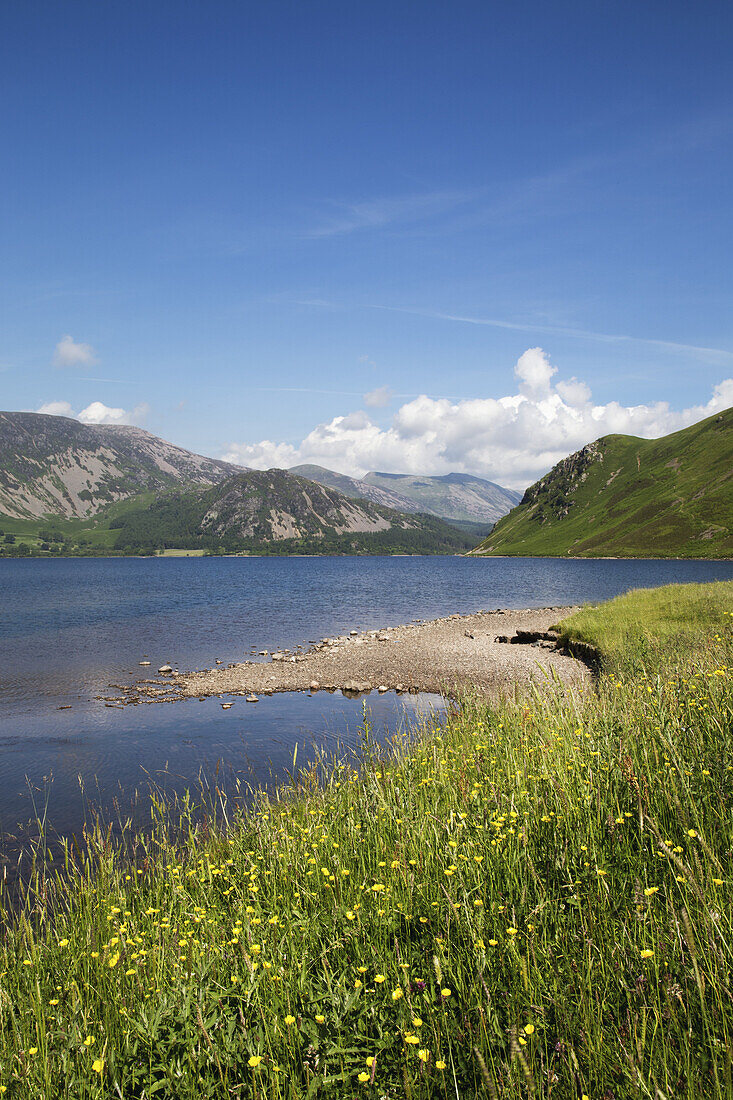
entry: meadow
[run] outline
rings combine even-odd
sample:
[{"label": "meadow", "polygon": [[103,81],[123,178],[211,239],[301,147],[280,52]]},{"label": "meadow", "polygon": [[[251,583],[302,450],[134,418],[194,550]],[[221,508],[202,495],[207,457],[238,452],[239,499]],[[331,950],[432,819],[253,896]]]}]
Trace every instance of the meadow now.
[{"label": "meadow", "polygon": [[731,879],[733,736],[733,583],[669,587],[629,594],[562,623],[563,634],[596,645],[602,666],[594,691],[578,698],[552,683],[545,692],[511,695],[491,706],[465,697],[444,722],[384,747],[373,744],[366,713],[360,753],[354,759],[321,761],[274,794],[257,793],[245,809],[221,803],[202,816],[189,801],[170,808],[153,799],[150,832],[124,850],[100,824],[53,870],[39,858],[20,909],[6,901],[0,947],[0,1094],[10,1098],[176,1098],[406,1098],[475,1096],[575,1100],[732,1096]]}]

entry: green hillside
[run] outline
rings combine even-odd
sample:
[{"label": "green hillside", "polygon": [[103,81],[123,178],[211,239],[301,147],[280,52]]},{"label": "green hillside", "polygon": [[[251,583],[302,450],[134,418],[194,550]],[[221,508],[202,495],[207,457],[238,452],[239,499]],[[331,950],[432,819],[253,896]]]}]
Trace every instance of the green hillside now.
[{"label": "green hillside", "polygon": [[503,518],[473,553],[478,555],[665,557],[718,558],[733,556],[733,408],[655,441],[620,435],[605,436],[560,462],[546,476],[526,490],[521,503]]}]

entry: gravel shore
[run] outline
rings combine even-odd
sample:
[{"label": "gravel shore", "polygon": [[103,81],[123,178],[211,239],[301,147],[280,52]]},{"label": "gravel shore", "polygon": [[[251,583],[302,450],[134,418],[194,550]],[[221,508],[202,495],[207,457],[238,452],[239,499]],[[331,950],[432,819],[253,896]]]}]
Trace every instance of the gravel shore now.
[{"label": "gravel shore", "polygon": [[194,672],[177,670],[125,687],[117,702],[126,704],[214,696],[256,696],[289,691],[341,690],[354,696],[372,690],[420,691],[452,695],[468,687],[487,697],[532,683],[542,685],[556,677],[566,686],[582,686],[590,682],[590,673],[582,663],[557,650],[550,637],[514,644],[509,640],[520,632],[544,633],[577,608],[553,607],[540,609],[483,611],[467,615],[457,614],[434,620],[323,639],[306,651],[265,654],[270,661],[250,661]]}]

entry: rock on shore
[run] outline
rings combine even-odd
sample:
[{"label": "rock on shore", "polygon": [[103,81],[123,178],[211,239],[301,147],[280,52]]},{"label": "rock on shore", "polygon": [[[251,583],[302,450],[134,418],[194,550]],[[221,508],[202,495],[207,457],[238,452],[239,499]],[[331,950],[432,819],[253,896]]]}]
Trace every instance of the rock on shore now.
[{"label": "rock on shore", "polygon": [[488,698],[515,686],[550,683],[554,676],[567,686],[588,684],[591,675],[583,663],[556,649],[547,631],[576,608],[555,607],[538,609],[483,611],[467,615],[454,614],[443,618],[322,639],[303,652],[272,653],[270,662],[247,662],[192,672],[181,672],[172,684],[171,679],[133,684],[120,701],[168,701],[217,695],[263,695],[288,691],[341,690],[352,697],[372,690],[421,691],[451,695],[470,687]]}]

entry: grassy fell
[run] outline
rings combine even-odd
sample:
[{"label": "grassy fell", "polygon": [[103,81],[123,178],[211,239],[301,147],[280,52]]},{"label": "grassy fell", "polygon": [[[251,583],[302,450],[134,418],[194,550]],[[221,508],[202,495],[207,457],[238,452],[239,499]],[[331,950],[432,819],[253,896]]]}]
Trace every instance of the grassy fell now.
[{"label": "grassy fell", "polygon": [[[486,707],[467,698],[442,728],[426,728],[417,742],[397,738],[389,753],[372,745],[366,722],[360,760],[301,773],[291,787],[237,812],[217,831],[183,805],[173,844],[168,810],[154,804],[155,828],[138,840],[135,861],[121,858],[98,829],[83,854],[70,848],[63,874],[37,873],[21,913],[6,919],[0,951],[0,1083],[7,1097],[129,1098],[488,1097],[604,1098],[729,1096],[731,1092],[731,928],[733,585],[681,589],[671,606],[669,591],[633,593],[565,627],[607,647],[614,660],[592,696],[577,698],[558,689]],[[700,609],[691,643],[679,648],[666,628],[668,610],[682,600]],[[636,620],[657,608],[655,644],[630,651],[625,641],[637,607]]]}]

